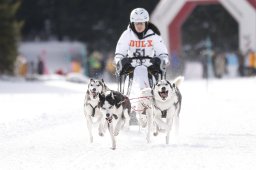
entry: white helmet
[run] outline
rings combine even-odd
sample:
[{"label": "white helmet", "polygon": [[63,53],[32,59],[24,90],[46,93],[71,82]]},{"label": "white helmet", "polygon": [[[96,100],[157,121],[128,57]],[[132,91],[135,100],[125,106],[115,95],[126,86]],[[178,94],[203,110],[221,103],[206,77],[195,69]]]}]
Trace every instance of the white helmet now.
[{"label": "white helmet", "polygon": [[133,10],[132,11],[130,15],[130,22],[148,22],[149,20],[149,15],[147,11],[143,8],[137,8]]}]

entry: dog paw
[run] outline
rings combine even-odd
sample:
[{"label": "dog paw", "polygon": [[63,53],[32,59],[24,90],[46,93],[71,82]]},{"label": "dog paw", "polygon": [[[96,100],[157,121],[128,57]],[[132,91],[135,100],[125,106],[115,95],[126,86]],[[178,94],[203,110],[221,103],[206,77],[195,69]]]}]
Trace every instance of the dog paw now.
[{"label": "dog paw", "polygon": [[114,132],[114,136],[117,136],[119,133],[120,132]]},{"label": "dog paw", "polygon": [[156,136],[158,135],[158,132],[154,132],[153,135]]}]

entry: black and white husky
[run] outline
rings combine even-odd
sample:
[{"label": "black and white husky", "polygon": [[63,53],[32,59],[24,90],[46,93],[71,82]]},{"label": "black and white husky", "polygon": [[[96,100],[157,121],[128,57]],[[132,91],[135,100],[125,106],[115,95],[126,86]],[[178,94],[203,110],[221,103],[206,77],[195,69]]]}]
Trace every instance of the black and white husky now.
[{"label": "black and white husky", "polygon": [[181,109],[181,105],[182,97],[178,87],[179,87],[181,83],[184,79],[184,77],[180,76],[179,76],[172,82],[170,82],[166,80],[161,80],[157,82],[154,86],[152,90],[153,97],[154,127],[154,135],[156,136],[160,130],[162,130],[166,132],[166,144],[169,144],[169,136],[173,123],[173,119],[174,121],[176,126],[176,130],[178,129],[179,123],[179,114]]},{"label": "black and white husky", "polygon": [[102,119],[103,121],[103,115],[100,111],[99,106],[99,100],[100,102],[99,94],[103,93],[108,89],[103,80],[100,80],[90,79],[85,97],[84,104],[84,113],[86,118],[88,131],[89,131],[90,138],[90,142],[93,142],[93,138],[92,131],[93,126],[98,126],[98,132],[100,136],[103,136],[104,129],[103,124],[104,126]]},{"label": "black and white husky", "polygon": [[115,138],[119,133],[120,129],[124,126],[129,126],[130,115],[131,109],[131,104],[129,98],[121,93],[116,91],[110,90],[109,90],[104,93],[99,95],[100,101],[100,109],[106,122],[105,122],[108,128],[111,137],[112,143],[112,149],[116,149],[116,142]]}]

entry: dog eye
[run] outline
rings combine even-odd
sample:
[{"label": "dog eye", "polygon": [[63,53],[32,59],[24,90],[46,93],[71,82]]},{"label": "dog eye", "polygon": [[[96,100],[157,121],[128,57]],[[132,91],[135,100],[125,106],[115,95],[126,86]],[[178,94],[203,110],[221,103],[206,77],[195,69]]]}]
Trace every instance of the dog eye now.
[{"label": "dog eye", "polygon": [[109,109],[110,109],[114,106],[110,106]]},{"label": "dog eye", "polygon": [[100,86],[98,83],[97,86]]},{"label": "dog eye", "polygon": [[157,86],[160,86],[160,84],[157,84]]}]

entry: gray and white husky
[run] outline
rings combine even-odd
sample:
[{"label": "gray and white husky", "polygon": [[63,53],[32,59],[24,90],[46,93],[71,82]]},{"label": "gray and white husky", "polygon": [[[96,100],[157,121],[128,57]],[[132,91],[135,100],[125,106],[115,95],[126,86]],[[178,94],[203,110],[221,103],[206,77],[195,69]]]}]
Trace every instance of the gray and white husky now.
[{"label": "gray and white husky", "polygon": [[140,100],[137,106],[138,111],[139,115],[139,126],[147,128],[147,134],[146,138],[148,143],[150,142],[150,137],[152,128],[154,132],[154,136],[157,136],[159,132],[166,131],[166,143],[169,144],[169,137],[170,131],[172,127],[173,121],[175,119],[176,130],[178,133],[179,123],[179,114],[181,109],[181,105],[182,97],[180,92],[178,88],[185,77],[179,76],[172,83],[167,80],[161,80],[157,82],[152,88],[145,88],[140,91]]},{"label": "gray and white husky", "polygon": [[99,106],[99,102],[100,100],[99,95],[105,92],[108,88],[105,84],[103,80],[100,80],[90,79],[85,97],[84,104],[84,113],[86,118],[88,131],[89,131],[90,139],[91,144],[93,141],[93,137],[92,130],[94,126],[98,126],[98,132],[100,136],[103,136],[104,130],[103,123],[103,115],[100,111]]},{"label": "gray and white husky", "polygon": [[172,126],[174,121],[176,126],[176,130],[178,130],[179,126],[179,116],[181,108],[182,97],[178,87],[180,86],[181,82],[183,82],[184,78],[185,77],[179,76],[172,82],[170,82],[166,80],[161,80],[157,82],[154,86],[152,90],[153,97],[154,127],[154,136],[158,135],[158,132],[162,130],[166,132],[166,144],[169,144],[169,137]]}]

